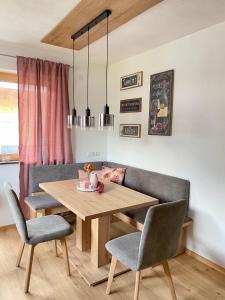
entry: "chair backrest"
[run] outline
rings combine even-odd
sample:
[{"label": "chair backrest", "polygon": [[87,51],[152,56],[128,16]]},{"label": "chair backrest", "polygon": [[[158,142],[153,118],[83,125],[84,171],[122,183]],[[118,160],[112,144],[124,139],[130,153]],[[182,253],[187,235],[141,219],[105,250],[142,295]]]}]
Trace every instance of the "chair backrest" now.
[{"label": "chair backrest", "polygon": [[19,234],[21,238],[24,242],[28,242],[28,235],[27,230],[26,221],[24,217],[23,213],[20,206],[18,198],[16,194],[9,183],[8,182],[4,182],[4,191],[8,201],[13,217],[14,220]]},{"label": "chair backrest", "polygon": [[138,265],[138,269],[143,269],[160,263],[165,260],[169,259],[175,255],[177,250],[180,234],[184,220],[187,204],[187,200],[179,200],[173,202],[162,204],[156,205],[150,208],[147,213],[141,238],[139,249]]}]

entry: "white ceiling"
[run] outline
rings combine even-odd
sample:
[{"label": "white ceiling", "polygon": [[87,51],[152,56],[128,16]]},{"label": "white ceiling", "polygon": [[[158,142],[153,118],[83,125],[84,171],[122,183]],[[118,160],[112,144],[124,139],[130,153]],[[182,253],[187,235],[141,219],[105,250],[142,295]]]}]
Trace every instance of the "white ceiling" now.
[{"label": "white ceiling", "polygon": [[[225,21],[225,0],[164,0],[164,1],[135,18],[114,31],[110,35],[110,61],[115,62],[130,56],[136,55],[147,50],[161,45],[218,23]],[[4,0],[0,0],[0,50],[5,41],[17,43],[26,46],[43,50],[51,49],[67,56],[71,54],[69,49],[56,49],[59,47],[50,46],[40,43],[41,38],[47,34],[79,1],[79,0]],[[103,37],[91,46],[91,59],[99,63],[105,56],[105,38]],[[86,49],[82,49],[80,55],[86,56]]]}]

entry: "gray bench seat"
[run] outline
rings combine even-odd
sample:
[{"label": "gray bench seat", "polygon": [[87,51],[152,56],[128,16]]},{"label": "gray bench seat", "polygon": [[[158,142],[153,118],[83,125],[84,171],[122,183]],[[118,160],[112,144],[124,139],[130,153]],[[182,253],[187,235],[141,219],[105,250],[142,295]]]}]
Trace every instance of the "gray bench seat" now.
[{"label": "gray bench seat", "polygon": [[35,211],[38,210],[50,208],[60,207],[61,205],[62,204],[55,199],[49,195],[47,194],[39,194],[41,195],[30,196],[26,197],[25,202],[30,208]]}]

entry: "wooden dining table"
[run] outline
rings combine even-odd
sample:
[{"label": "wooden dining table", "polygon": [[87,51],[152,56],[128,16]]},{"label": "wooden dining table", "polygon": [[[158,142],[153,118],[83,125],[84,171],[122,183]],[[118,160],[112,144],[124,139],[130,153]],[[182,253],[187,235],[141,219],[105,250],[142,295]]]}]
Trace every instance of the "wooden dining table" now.
[{"label": "wooden dining table", "polygon": [[[71,262],[78,270],[81,275],[89,285],[93,285],[107,279],[109,264],[109,256],[105,248],[105,244],[110,238],[110,231],[112,216],[115,214],[127,211],[157,204],[157,199],[128,188],[124,186],[110,182],[104,182],[104,193],[92,192],[83,192],[76,189],[79,183],[78,179],[61,181],[39,183],[40,188],[57,200],[76,215],[75,247],[69,249]],[[125,268],[120,264],[117,271],[118,274],[124,272]]]}]

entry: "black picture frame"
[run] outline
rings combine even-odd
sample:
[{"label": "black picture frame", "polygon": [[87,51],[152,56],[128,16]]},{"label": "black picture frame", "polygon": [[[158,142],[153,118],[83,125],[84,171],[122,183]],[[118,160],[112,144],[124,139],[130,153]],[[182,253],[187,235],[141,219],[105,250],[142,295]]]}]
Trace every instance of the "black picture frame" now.
[{"label": "black picture frame", "polygon": [[120,113],[128,113],[141,112],[142,110],[142,99],[140,96],[139,98],[135,98],[129,99],[120,100]]},{"label": "black picture frame", "polygon": [[141,136],[141,124],[120,124],[119,129],[120,138],[121,137],[125,137],[140,138]]},{"label": "black picture frame", "polygon": [[139,87],[143,85],[143,71],[141,71],[129,75],[123,76],[120,79],[120,90],[123,90],[131,88]]},{"label": "black picture frame", "polygon": [[150,97],[149,114],[148,135],[171,136],[172,132],[172,122],[173,100],[174,74],[174,70],[170,70],[162,72],[150,76]]}]

